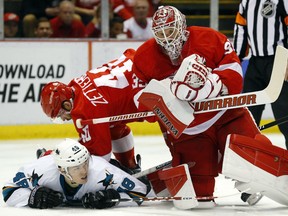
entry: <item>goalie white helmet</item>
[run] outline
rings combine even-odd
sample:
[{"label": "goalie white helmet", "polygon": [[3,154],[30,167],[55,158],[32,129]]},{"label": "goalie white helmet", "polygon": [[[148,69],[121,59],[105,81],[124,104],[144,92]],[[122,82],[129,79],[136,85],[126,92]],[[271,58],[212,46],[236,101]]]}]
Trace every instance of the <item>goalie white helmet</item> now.
[{"label": "goalie white helmet", "polygon": [[72,167],[77,166],[82,164],[88,160],[90,155],[88,151],[85,146],[82,145],[78,142],[74,140],[67,138],[65,140],[59,143],[56,147],[53,152],[55,162],[57,166],[63,168],[64,168],[66,171],[68,167]]},{"label": "goalie white helmet", "polygon": [[152,30],[154,37],[156,41],[167,53],[171,60],[172,64],[178,64],[178,59],[181,53],[184,42],[188,39],[189,33],[186,29],[187,25],[186,24],[186,19],[184,15],[180,11],[174,7],[170,6],[160,6],[155,13],[152,19]]}]

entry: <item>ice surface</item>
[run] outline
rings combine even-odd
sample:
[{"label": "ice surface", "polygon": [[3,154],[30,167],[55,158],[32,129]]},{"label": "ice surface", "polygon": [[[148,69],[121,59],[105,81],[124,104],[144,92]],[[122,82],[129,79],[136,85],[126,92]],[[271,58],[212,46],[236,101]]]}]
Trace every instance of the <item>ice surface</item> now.
[{"label": "ice surface", "polygon": [[[44,210],[31,209],[27,207],[21,208],[14,208],[6,206],[2,199],[0,202],[0,215],[23,216],[32,216],[37,215],[42,216],[62,216],[66,215],[89,216],[97,214],[103,216],[180,216],[194,216],[198,215],[205,216],[253,216],[288,215],[288,207],[279,204],[265,197],[255,206],[249,206],[241,201],[239,192],[233,188],[234,185],[232,181],[219,176],[216,181],[215,196],[220,197],[216,199],[217,207],[210,209],[195,209],[183,211],[174,208],[172,202],[162,202],[152,201],[143,203],[141,207],[117,207],[112,209],[98,210],[92,210],[80,208],[63,207],[59,208]],[[14,174],[22,164],[32,161],[36,156],[36,151],[39,147],[43,147],[50,149],[62,139],[43,139],[39,140],[18,140],[0,141],[0,157],[1,171],[0,180],[1,188],[8,179],[12,178]],[[164,143],[163,138],[159,136],[135,137],[135,147],[136,153],[140,153],[142,157],[142,164],[143,170],[151,167],[171,159],[168,149]],[[267,134],[274,144],[284,148],[284,140],[281,135]]]}]

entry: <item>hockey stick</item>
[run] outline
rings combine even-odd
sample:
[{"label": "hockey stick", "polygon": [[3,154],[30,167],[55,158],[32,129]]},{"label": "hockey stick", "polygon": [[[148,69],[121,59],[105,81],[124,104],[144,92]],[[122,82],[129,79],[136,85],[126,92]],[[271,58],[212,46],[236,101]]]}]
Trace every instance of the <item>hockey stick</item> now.
[{"label": "hockey stick", "polygon": [[132,175],[135,176],[133,177],[139,178],[147,175],[159,170],[162,170],[163,168],[170,167],[172,163],[171,159],[170,161],[165,162],[156,166],[150,168],[138,173]]},{"label": "hockey stick", "polygon": [[168,197],[142,197],[126,198],[114,199],[108,200],[105,202],[136,202],[153,201],[165,201],[182,200],[194,200],[196,199],[200,201],[211,200],[215,199],[224,198],[232,196],[235,196],[241,193],[241,192],[231,194],[222,196],[207,196],[199,197],[201,196],[191,197],[172,197],[174,196]]},{"label": "hockey stick", "polygon": [[[207,99],[202,101],[191,104],[195,107],[194,113],[202,113],[236,108],[266,104],[273,103],[278,97],[282,88],[285,77],[288,77],[287,71],[286,71],[288,56],[288,50],[281,46],[277,46],[273,68],[270,81],[268,85],[264,90],[247,93],[242,93],[233,95],[229,95],[220,97]],[[102,118],[84,120],[78,119],[76,121],[76,127],[81,128],[85,125],[104,123],[125,120],[129,120],[139,118],[143,118],[156,115],[152,112],[141,112],[137,113],[125,114],[121,115]]]},{"label": "hockey stick", "polygon": [[103,123],[113,122],[118,121],[135,119],[142,118],[150,117],[155,115],[152,111],[148,111],[146,112],[142,112],[126,114],[114,116],[99,118],[83,120],[81,119],[77,119],[75,123],[77,127],[77,128],[81,128],[86,125],[96,124]]},{"label": "hockey stick", "polygon": [[283,117],[279,119],[274,121],[261,126],[259,126],[259,128],[260,130],[264,130],[271,127],[282,124],[288,122],[288,116],[284,116],[286,117]]},{"label": "hockey stick", "polygon": [[[174,196],[168,197],[142,197],[126,198],[114,199],[106,200],[106,202],[141,202],[139,203],[150,201],[165,201],[184,200],[193,200],[197,199],[199,201],[211,200],[216,199],[228,197],[233,196],[240,194],[240,192],[236,193],[222,196],[213,196],[195,197],[172,197]],[[77,200],[78,201],[66,201],[66,202],[62,204],[67,207],[81,207],[83,206],[82,202]]]}]

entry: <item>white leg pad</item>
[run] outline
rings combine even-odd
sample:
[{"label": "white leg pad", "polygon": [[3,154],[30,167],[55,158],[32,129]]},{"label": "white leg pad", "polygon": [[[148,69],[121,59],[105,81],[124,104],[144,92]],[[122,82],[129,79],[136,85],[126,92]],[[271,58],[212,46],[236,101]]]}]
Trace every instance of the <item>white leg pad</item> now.
[{"label": "white leg pad", "polygon": [[[269,172],[261,168],[261,166],[266,166],[265,157],[261,156],[254,158],[255,162],[254,164],[245,159],[239,152],[243,150],[249,154],[249,151],[253,151],[253,148],[249,149],[249,147],[245,149],[238,150],[232,146],[231,150],[230,134],[227,138],[226,147],[224,155],[222,174],[240,182],[236,182],[236,188],[241,191],[244,191],[251,194],[258,192],[260,192],[264,195],[277,202],[284,205],[288,205],[288,175],[274,175],[273,172]],[[267,158],[271,156],[271,152],[267,151],[260,151],[257,148],[256,154],[267,153]],[[281,162],[279,162],[279,170],[283,168]],[[284,154],[279,157],[287,155],[284,149]],[[271,148],[279,148],[275,146],[271,146]],[[265,159],[262,161],[257,159],[263,158]],[[286,163],[283,163],[284,166]]]}]

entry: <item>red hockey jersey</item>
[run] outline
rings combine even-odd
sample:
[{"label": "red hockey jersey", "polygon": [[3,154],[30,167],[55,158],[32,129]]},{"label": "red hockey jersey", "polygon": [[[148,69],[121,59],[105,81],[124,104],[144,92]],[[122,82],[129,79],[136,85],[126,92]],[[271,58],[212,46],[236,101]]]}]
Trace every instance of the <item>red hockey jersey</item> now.
[{"label": "red hockey jersey", "polygon": [[[143,82],[137,82],[140,80],[131,72],[135,50],[129,49],[118,59],[110,62],[98,68],[90,70],[84,75],[78,78],[73,79],[69,84],[73,89],[75,93],[71,115],[74,123],[79,118],[83,120],[106,117],[118,115],[134,113],[138,112],[137,107],[135,106],[133,98],[136,93],[144,87]],[[120,139],[122,133],[124,137],[123,131],[127,122],[136,121],[142,121],[142,119],[134,120],[119,121],[115,122],[87,125],[80,129],[75,126],[79,135],[81,144],[85,145],[91,154],[101,156],[105,156],[111,152],[111,139]]]},{"label": "red hockey jersey", "polygon": [[[198,54],[206,59],[206,65],[212,69],[214,73],[218,74],[222,82],[227,88],[229,94],[237,94],[241,92],[243,83],[243,79],[242,70],[239,59],[236,54],[230,42],[226,36],[210,28],[193,26],[186,29],[189,31],[189,36],[183,47],[181,54],[181,58],[183,59],[192,54]],[[138,48],[134,58],[133,71],[139,78],[145,82],[148,82],[152,79],[162,80],[163,79],[174,75],[174,74],[180,66],[176,66],[172,64],[168,56],[163,51],[154,38],[147,41]],[[184,132],[186,134],[197,134],[203,132],[219,119],[225,111],[219,112],[212,112],[200,114],[195,114],[195,119]]]}]

